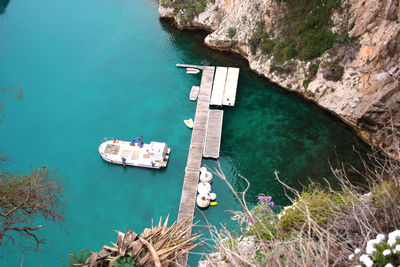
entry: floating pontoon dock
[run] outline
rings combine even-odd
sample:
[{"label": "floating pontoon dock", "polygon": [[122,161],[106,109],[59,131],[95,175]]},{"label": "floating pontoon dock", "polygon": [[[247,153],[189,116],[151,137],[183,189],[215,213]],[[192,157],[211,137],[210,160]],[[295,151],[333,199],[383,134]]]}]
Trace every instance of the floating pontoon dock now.
[{"label": "floating pontoon dock", "polygon": [[214,158],[219,158],[220,147],[222,131],[223,113],[225,111],[216,109],[212,109],[210,110],[209,111],[209,115],[207,129],[205,142],[203,152],[203,157]]},{"label": "floating pontoon dock", "polygon": [[211,98],[210,105],[220,106],[224,105],[229,106],[234,106],[236,97],[237,86],[239,75],[239,68],[225,67],[217,67],[216,69],[214,81]]},{"label": "floating pontoon dock", "polygon": [[[233,106],[235,102],[237,85],[239,74],[239,69],[235,68],[217,67],[216,76],[214,80],[215,67],[211,66],[201,66],[195,65],[177,64],[177,67],[188,68],[195,68],[203,70],[200,87],[200,91],[198,96],[195,116],[185,173],[178,216],[178,222],[184,221],[185,219],[190,218],[190,227],[193,222],[197,188],[200,172],[202,157],[219,158],[221,140],[223,116],[223,110],[214,109],[210,109],[210,105],[215,105],[220,106],[224,105]],[[186,266],[187,262],[187,253],[183,258],[179,260],[179,264]],[[212,92],[216,94],[215,98],[218,104],[213,104],[209,101],[212,99]],[[214,92],[213,83],[217,88]]]}]

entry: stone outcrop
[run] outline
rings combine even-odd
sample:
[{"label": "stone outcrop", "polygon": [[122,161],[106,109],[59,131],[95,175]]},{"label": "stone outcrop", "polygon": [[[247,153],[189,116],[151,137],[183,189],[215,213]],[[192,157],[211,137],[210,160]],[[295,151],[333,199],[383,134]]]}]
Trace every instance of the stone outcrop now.
[{"label": "stone outcrop", "polygon": [[[337,44],[318,58],[311,61],[301,61],[297,60],[287,63],[283,72],[272,67],[272,59],[259,53],[252,55],[248,41],[256,26],[256,22],[263,18],[266,32],[276,31],[277,14],[282,14],[284,7],[282,1],[270,0],[209,0],[204,11],[182,24],[181,20],[182,12],[175,12],[173,8],[167,8],[159,4],[159,15],[164,18],[172,18],[179,28],[197,28],[206,29],[211,32],[205,39],[205,44],[210,47],[221,50],[226,50],[242,54],[249,62],[250,68],[259,74],[263,75],[271,81],[291,91],[295,91],[335,114],[356,129],[365,140],[377,148],[382,148],[387,153],[398,159],[400,155],[395,153],[399,149],[400,130],[400,13],[399,0],[348,0],[343,3],[346,12],[333,12],[332,17],[333,25],[331,30],[336,32],[347,31],[350,38],[357,39],[357,45],[343,44]],[[315,63],[319,63],[319,70],[310,77],[310,68]],[[236,29],[235,35],[231,38],[229,34],[230,27]]]}]

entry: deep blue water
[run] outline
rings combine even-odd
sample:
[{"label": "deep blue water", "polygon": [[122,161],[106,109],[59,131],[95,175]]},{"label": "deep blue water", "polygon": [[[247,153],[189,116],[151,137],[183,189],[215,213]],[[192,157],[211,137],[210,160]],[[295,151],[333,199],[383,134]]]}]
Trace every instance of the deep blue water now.
[{"label": "deep blue water", "polygon": [[[239,66],[241,70],[236,106],[225,110],[220,163],[236,190],[243,190],[245,184],[237,176],[238,172],[248,178],[251,184],[248,194],[249,206],[254,205],[258,193],[270,194],[278,205],[287,205],[282,186],[274,179],[273,170],[279,170],[282,179],[297,187],[308,182],[309,178],[316,181],[331,177],[327,159],[335,161],[337,156],[343,161],[356,164],[358,159],[352,151],[353,144],[363,151],[367,148],[347,126],[326,112],[296,95],[285,91],[252,73],[243,59],[235,55],[212,51],[202,45],[203,32],[179,32],[168,22],[159,22],[156,1],[106,0],[35,1],[11,0],[4,13],[0,15],[0,88],[11,90],[0,91],[1,115],[0,133],[1,143],[0,150],[12,160],[5,169],[24,173],[34,166],[52,166],[61,177],[66,191],[66,219],[62,226],[47,224],[42,232],[47,241],[38,252],[24,251],[24,266],[57,266],[73,250],[85,248],[99,251],[102,245],[116,240],[114,229],[123,230],[127,227],[139,232],[151,223],[151,219],[170,214],[172,220],[176,219],[191,132],[183,123],[183,119],[194,117],[195,103],[188,101],[190,86],[199,84],[201,77],[188,75],[175,67],[176,63],[199,63],[203,58],[215,65]],[[114,136],[124,141],[140,135],[147,141],[166,141],[173,151],[167,169],[159,171],[136,168],[124,168],[106,163],[98,155],[97,148],[102,138]],[[229,209],[239,209],[239,205],[222,181],[215,179],[212,190],[217,192],[219,205],[204,212],[212,224],[229,223]],[[3,247],[0,266],[20,266],[21,252],[10,244]],[[201,214],[196,212],[196,219],[205,224]],[[205,160],[210,167],[216,166],[213,160]],[[19,89],[23,94],[22,100],[17,99]]]}]

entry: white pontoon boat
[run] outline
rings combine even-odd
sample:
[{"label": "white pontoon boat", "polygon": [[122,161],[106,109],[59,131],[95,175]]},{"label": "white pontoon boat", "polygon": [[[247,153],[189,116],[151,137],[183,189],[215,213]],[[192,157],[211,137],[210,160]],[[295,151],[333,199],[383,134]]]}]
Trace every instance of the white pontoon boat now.
[{"label": "white pontoon boat", "polygon": [[115,139],[106,141],[100,144],[98,150],[101,157],[108,162],[116,164],[149,168],[158,169],[162,167],[166,167],[169,159],[170,149],[165,143],[151,141],[150,144],[143,144],[143,137],[137,137],[130,142],[126,141],[122,141]]}]

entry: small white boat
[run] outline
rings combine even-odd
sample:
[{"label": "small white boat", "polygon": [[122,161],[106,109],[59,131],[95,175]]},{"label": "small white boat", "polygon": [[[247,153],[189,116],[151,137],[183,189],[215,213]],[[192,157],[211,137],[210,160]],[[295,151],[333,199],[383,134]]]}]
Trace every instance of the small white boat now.
[{"label": "small white boat", "polygon": [[199,92],[199,88],[200,90],[199,86],[192,86],[189,98],[191,101],[195,101],[197,99]]},{"label": "small white boat", "polygon": [[121,141],[114,138],[113,140],[107,140],[99,145],[98,152],[103,159],[108,162],[125,166],[133,166],[157,169],[167,166],[170,152],[170,148],[164,143],[151,141],[150,144],[143,144],[143,137],[137,137],[130,142],[126,141]]},{"label": "small white boat", "polygon": [[208,207],[210,204],[210,199],[208,195],[209,194],[199,194],[196,199],[196,202],[199,207],[204,208]]},{"label": "small white boat", "polygon": [[190,119],[186,120],[184,120],[185,125],[189,128],[192,129],[194,124],[194,123],[191,117]]},{"label": "small white boat", "polygon": [[204,183],[212,183],[213,180],[213,176],[211,172],[207,171],[203,172],[201,172],[200,177],[200,181]]},{"label": "small white boat", "polygon": [[200,70],[199,69],[191,68],[186,68],[186,73],[189,74],[196,74],[200,72]]},{"label": "small white boat", "polygon": [[211,185],[208,183],[204,183],[202,182],[198,184],[198,190],[197,190],[199,194],[209,194],[211,191]]}]

